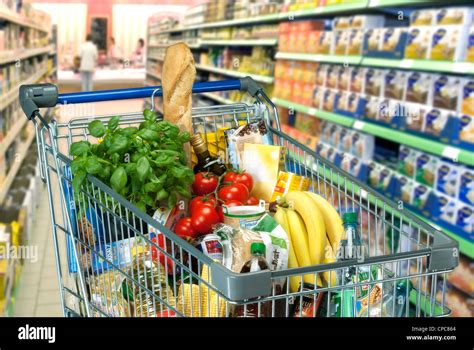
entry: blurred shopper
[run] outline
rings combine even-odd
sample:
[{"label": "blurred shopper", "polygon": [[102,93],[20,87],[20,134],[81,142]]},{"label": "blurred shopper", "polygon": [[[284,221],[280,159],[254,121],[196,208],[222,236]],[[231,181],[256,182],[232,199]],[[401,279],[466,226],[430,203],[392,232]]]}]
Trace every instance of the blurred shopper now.
[{"label": "blurred shopper", "polygon": [[136,49],[134,50],[133,54],[135,65],[139,66],[143,66],[145,62],[145,44],[144,39],[140,38],[137,43]]},{"label": "blurred shopper", "polygon": [[80,53],[81,62],[80,69],[82,91],[92,91],[93,87],[93,76],[97,61],[98,57],[98,51],[96,45],[92,41],[92,35],[88,34],[86,38],[86,42],[81,46]]},{"label": "blurred shopper", "polygon": [[110,42],[108,48],[108,56],[109,62],[112,68],[114,68],[118,66],[121,61],[122,57],[121,47],[117,46],[114,37],[110,37]]}]

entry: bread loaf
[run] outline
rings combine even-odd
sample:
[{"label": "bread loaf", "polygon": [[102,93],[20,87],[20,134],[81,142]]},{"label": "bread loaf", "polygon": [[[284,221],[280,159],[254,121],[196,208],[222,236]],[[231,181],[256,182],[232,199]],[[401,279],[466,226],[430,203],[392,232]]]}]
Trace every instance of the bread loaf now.
[{"label": "bread loaf", "polygon": [[166,51],[162,75],[163,100],[164,102],[163,110],[164,114],[164,119],[178,126],[181,131],[188,131],[192,135],[192,122],[191,118],[192,98],[192,88],[195,78],[196,72],[194,59],[188,46],[183,43],[178,43],[168,47]]}]

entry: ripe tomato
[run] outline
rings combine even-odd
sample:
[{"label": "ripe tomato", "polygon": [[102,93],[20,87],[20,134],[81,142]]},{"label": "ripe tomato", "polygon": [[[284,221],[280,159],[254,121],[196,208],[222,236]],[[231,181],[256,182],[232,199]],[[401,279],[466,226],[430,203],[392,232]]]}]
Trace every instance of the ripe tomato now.
[{"label": "ripe tomato", "polygon": [[245,205],[254,206],[259,205],[259,199],[255,198],[257,197],[251,196],[250,196],[245,203]]},{"label": "ripe tomato", "polygon": [[188,237],[193,239],[197,238],[198,234],[194,229],[192,226],[190,217],[187,217],[180,219],[177,223],[174,230],[177,235],[183,238],[184,238]]},{"label": "ripe tomato", "polygon": [[[163,267],[167,269],[167,273],[170,275],[173,275],[175,270],[173,260],[155,247],[154,245],[151,245],[151,249],[152,259],[155,261],[159,261],[159,262]],[[164,237],[162,234],[158,234],[157,236],[152,238],[151,241],[155,243],[158,247],[164,250],[165,250],[165,244]]]},{"label": "ripe tomato", "polygon": [[192,185],[193,192],[197,195],[205,195],[214,192],[218,185],[218,177],[208,172],[200,172],[195,175],[195,179]]},{"label": "ripe tomato", "polygon": [[214,225],[220,222],[219,216],[215,208],[211,207],[207,205],[201,205],[194,209],[196,210],[192,214],[191,219],[191,223],[194,230],[201,234],[206,234],[211,232]]},{"label": "ripe tomato", "polygon": [[249,192],[252,191],[253,187],[253,179],[251,175],[245,172],[227,172],[223,179],[224,182],[235,183],[239,183],[243,184],[248,188]]},{"label": "ripe tomato", "polygon": [[202,204],[209,205],[207,206],[215,207],[217,202],[215,197],[213,195],[211,196],[199,196],[192,199],[190,203],[190,214],[192,214],[196,208]]},{"label": "ripe tomato", "polygon": [[235,184],[224,186],[219,190],[218,194],[219,198],[225,201],[234,200],[241,201],[239,202],[244,202],[248,199],[249,195],[249,191],[247,187],[244,185],[240,183],[235,183]]},{"label": "ripe tomato", "polygon": [[232,207],[237,206],[242,206],[243,204],[242,202],[235,200],[230,200],[223,203],[221,207],[220,205],[217,209],[218,215],[219,213],[220,221],[223,222],[224,220],[224,208],[223,210],[222,206]]},{"label": "ripe tomato", "polygon": [[177,314],[173,311],[168,309],[169,310],[162,310],[164,311],[157,312],[157,317],[167,317],[165,318],[171,317],[175,317],[176,315]]}]

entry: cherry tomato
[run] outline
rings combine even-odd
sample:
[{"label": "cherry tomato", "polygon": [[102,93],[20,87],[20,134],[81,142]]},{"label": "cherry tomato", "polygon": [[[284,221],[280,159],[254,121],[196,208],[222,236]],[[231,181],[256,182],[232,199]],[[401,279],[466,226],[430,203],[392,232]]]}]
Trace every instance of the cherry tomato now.
[{"label": "cherry tomato", "polygon": [[239,183],[243,184],[248,188],[249,192],[252,191],[253,187],[253,179],[251,175],[245,172],[227,172],[223,179],[224,182],[234,183]]},{"label": "cherry tomato", "polygon": [[177,314],[173,311],[168,309],[169,310],[165,310],[158,312],[157,313],[157,317],[164,317],[166,318],[171,317],[175,317],[176,315]]},{"label": "cherry tomato", "polygon": [[232,207],[237,206],[242,206],[243,204],[242,202],[235,200],[230,200],[228,201],[223,203],[221,207],[220,205],[217,209],[218,215],[219,213],[220,221],[223,222],[224,220],[224,208],[223,210],[222,206]]},{"label": "cherry tomato", "polygon": [[224,186],[220,189],[218,193],[219,199],[226,201],[232,200],[236,200],[241,202],[245,202],[248,198],[249,196],[249,192],[248,188],[244,185],[239,183],[235,183],[235,184]]},{"label": "cherry tomato", "polygon": [[193,192],[197,195],[205,195],[214,192],[217,187],[219,182],[218,177],[208,172],[201,172],[196,174],[192,187]]},{"label": "cherry tomato", "polygon": [[193,198],[190,203],[190,213],[192,214],[196,208],[202,204],[208,205],[212,207],[215,207],[217,202],[215,197],[213,196],[199,196],[194,198]]},{"label": "cherry tomato", "polygon": [[192,214],[191,218],[191,222],[193,229],[199,233],[197,234],[206,234],[211,232],[214,225],[220,222],[219,216],[215,208],[211,207],[207,205],[199,205]]},{"label": "cherry tomato", "polygon": [[250,196],[245,203],[245,205],[254,206],[259,205],[259,199],[255,198],[257,197],[251,196]]},{"label": "cherry tomato", "polygon": [[198,234],[194,229],[192,226],[190,217],[187,217],[180,219],[177,223],[174,230],[177,235],[183,238],[187,238],[188,237],[194,239],[198,236]]},{"label": "cherry tomato", "polygon": [[[151,245],[152,260],[156,261],[160,261],[159,262],[167,271],[168,275],[173,275],[175,270],[174,268],[174,264],[173,260],[155,247],[155,246]],[[159,247],[164,250],[165,250],[165,244],[164,237],[161,233],[151,239],[152,243],[153,242]]]}]

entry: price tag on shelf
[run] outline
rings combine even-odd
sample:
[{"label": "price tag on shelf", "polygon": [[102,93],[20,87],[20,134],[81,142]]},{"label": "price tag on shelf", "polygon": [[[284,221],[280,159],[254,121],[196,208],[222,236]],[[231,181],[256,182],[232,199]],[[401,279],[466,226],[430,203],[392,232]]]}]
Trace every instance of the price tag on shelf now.
[{"label": "price tag on shelf", "polygon": [[318,14],[322,12],[324,8],[323,6],[320,6],[316,8],[312,11],[316,14]]},{"label": "price tag on shelf", "polygon": [[376,7],[380,5],[380,0],[370,0],[368,6],[369,7]]},{"label": "price tag on shelf", "polygon": [[452,71],[456,73],[465,73],[472,69],[474,65],[472,63],[466,62],[457,62],[453,64],[453,66]]},{"label": "price tag on shelf", "polygon": [[404,59],[400,62],[399,67],[402,68],[411,68],[413,65],[414,61],[411,59]]},{"label": "price tag on shelf", "polygon": [[316,115],[317,110],[314,108],[309,108],[307,114],[315,116],[313,115]]},{"label": "price tag on shelf", "polygon": [[364,122],[357,120],[356,120],[353,125],[353,129],[360,130],[362,130],[365,124]]},{"label": "price tag on shelf", "polygon": [[458,158],[460,151],[460,149],[449,146],[447,146],[443,149],[442,156],[445,157],[446,157],[456,161]]}]

